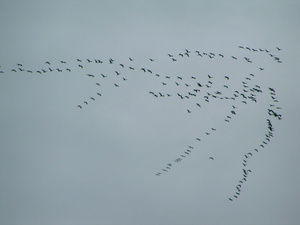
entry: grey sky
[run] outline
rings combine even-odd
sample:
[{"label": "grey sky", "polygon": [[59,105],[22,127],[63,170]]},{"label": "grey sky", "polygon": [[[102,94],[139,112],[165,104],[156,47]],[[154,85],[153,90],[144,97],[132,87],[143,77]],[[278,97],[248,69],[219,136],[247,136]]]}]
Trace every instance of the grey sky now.
[{"label": "grey sky", "polygon": [[[77,1],[15,1],[1,0],[0,5],[0,71],[5,72],[0,74],[0,224],[45,224],[262,224],[298,224],[300,219],[298,211],[300,206],[299,179],[300,162],[299,145],[299,41],[300,1]],[[208,89],[200,93],[201,99],[195,98],[182,100],[176,95],[187,91],[184,83],[196,85],[190,77],[194,75],[201,84],[209,84],[207,74],[213,75],[212,91],[221,90],[228,95],[235,90],[242,90],[242,82],[251,73],[255,74],[249,85],[259,84],[263,93],[257,95],[257,103],[248,100],[248,105],[243,104],[241,98],[237,101],[211,99],[208,104],[203,97]],[[270,143],[252,157],[246,166],[253,171],[247,178],[238,199],[230,201],[243,174],[243,156],[259,146],[267,129],[267,109],[270,102],[269,86],[275,89],[283,120],[271,117],[275,131]],[[278,63],[265,53],[238,49],[239,45],[270,50],[284,62]],[[195,50],[225,55],[224,59],[217,55],[212,59],[197,56]],[[180,163],[174,162],[190,145],[194,147],[191,154]],[[233,104],[237,106],[237,115],[228,123],[223,120],[230,113]],[[34,73],[10,71],[19,63]],[[173,94],[171,97],[155,98],[148,91]],[[62,68],[64,72],[35,73],[48,68]],[[154,175],[166,167],[167,163],[172,163],[172,169],[158,177]],[[103,64],[87,63],[86,58],[103,60]],[[191,50],[190,57],[178,56],[186,50]],[[142,67],[153,70],[153,74],[141,72]],[[180,86],[176,86],[177,76],[184,78]],[[170,80],[155,76],[156,72],[162,76],[171,76]],[[173,62],[166,54],[173,54],[177,61]],[[245,56],[253,60],[252,65],[244,60]],[[83,69],[79,68],[77,58],[82,60]],[[109,64],[109,58],[116,60],[113,64]],[[226,83],[230,86],[228,90],[222,86]],[[196,103],[201,101],[202,108],[197,107]],[[196,138],[201,136],[202,142],[197,142]],[[95,74],[93,79],[85,74]],[[230,80],[223,79],[225,75],[230,76]],[[121,70],[120,63],[126,67]],[[115,71],[122,72],[119,77]],[[46,61],[52,62],[48,67]],[[109,77],[103,78],[101,73]]]}]

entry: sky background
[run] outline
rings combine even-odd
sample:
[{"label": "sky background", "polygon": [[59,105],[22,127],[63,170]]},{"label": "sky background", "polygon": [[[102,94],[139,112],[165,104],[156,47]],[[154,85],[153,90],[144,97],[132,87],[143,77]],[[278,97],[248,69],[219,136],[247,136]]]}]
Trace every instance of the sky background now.
[{"label": "sky background", "polygon": [[[34,1],[0,0],[0,7],[0,80],[0,225],[59,224],[273,224],[298,224],[300,203],[299,178],[300,164],[299,141],[300,127],[299,78],[300,2],[291,0],[253,1],[81,1]],[[242,89],[242,82],[252,72],[255,76],[248,85],[259,85],[263,93],[257,93],[258,102],[247,101],[247,105],[243,104],[241,97],[237,100],[210,99],[209,103],[204,101],[203,95],[210,90],[220,90],[226,95]],[[275,131],[270,143],[250,157],[247,168],[252,170],[243,186],[240,196],[232,202],[228,200],[235,194],[237,184],[242,177],[244,155],[260,145],[267,130],[266,118],[271,118]],[[194,85],[198,82],[205,84],[211,80],[213,84],[211,89],[203,89],[198,97],[181,100],[176,93],[187,93],[189,89],[183,83]],[[269,86],[275,89],[282,120],[267,116],[267,112],[270,102]],[[283,63],[278,63],[265,52],[255,52],[238,48],[239,45],[257,49],[267,49],[280,58]],[[174,162],[190,145],[195,149],[179,163]],[[62,72],[35,73],[49,67],[62,69]],[[216,54],[216,58],[198,57],[196,51]],[[169,97],[154,98],[148,91],[173,95]],[[19,62],[25,70],[33,70],[32,74],[25,71],[13,72]],[[86,59],[101,59],[103,64],[88,63]],[[180,57],[178,53],[184,53],[186,48],[191,51],[190,56]],[[170,162],[172,166],[168,173],[161,171]],[[237,107],[235,117],[230,113],[233,104]],[[223,120],[230,114],[233,118],[228,123]],[[247,63],[242,57],[249,57],[254,63]],[[150,69],[153,73],[141,71],[142,67]],[[167,54],[172,54],[177,61],[173,62]],[[227,75],[231,77],[228,81],[223,77]],[[175,81],[181,82],[180,86],[175,85]],[[156,176],[156,172],[162,172],[161,176]],[[208,79],[207,73],[214,78]],[[177,76],[184,77],[182,82]],[[79,62],[84,68],[78,68]],[[201,137],[201,143],[195,140]],[[224,54],[224,59],[217,55]],[[114,71],[122,72],[119,76]],[[110,58],[115,60],[111,65]]]}]

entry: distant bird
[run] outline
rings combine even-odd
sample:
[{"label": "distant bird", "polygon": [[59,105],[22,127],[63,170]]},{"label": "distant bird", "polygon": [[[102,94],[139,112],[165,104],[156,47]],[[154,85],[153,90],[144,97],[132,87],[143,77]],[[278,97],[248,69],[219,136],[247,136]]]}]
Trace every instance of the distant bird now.
[{"label": "distant bird", "polygon": [[227,76],[224,77],[228,80],[229,80],[229,77]]},{"label": "distant bird", "polygon": [[83,102],[87,105],[88,105],[88,102],[86,101]]},{"label": "distant bird", "polygon": [[78,62],[82,62],[82,60],[78,59],[77,60]]},{"label": "distant bird", "polygon": [[214,158],[213,157],[209,157],[209,159],[214,160]]},{"label": "distant bird", "polygon": [[196,138],[197,141],[201,141],[201,139],[200,138]]},{"label": "distant bird", "polygon": [[94,102],[95,100],[95,98],[91,97],[89,98],[92,99]]},{"label": "distant bird", "polygon": [[150,59],[148,60],[153,61],[155,60],[150,58]]},{"label": "distant bird", "polygon": [[60,61],[61,63],[66,64],[66,62],[64,61]]},{"label": "distant bird", "polygon": [[100,92],[99,94],[98,92],[97,95],[101,96]]},{"label": "distant bird", "polygon": [[78,106],[81,110],[82,108],[82,106],[81,105],[77,105],[77,108]]},{"label": "distant bird", "polygon": [[230,201],[233,201],[233,199],[229,198]]},{"label": "distant bird", "polygon": [[130,61],[134,61],[133,60],[130,56],[129,59]]},{"label": "distant bird", "polygon": [[119,87],[119,85],[115,83],[113,84],[117,87]]},{"label": "distant bird", "polygon": [[79,64],[78,66],[81,68],[83,68],[83,66]]},{"label": "distant bird", "polygon": [[101,86],[100,83],[96,83],[96,85]]},{"label": "distant bird", "polygon": [[278,47],[276,47],[278,51],[283,50]]},{"label": "distant bird", "polygon": [[49,65],[50,65],[50,62],[46,61],[48,62],[44,62]]},{"label": "distant bird", "polygon": [[119,65],[123,68],[124,68],[124,65],[122,64]]},{"label": "distant bird", "polygon": [[95,76],[91,74],[87,74],[88,75],[86,76],[93,77]]},{"label": "distant bird", "polygon": [[236,60],[238,59],[234,56],[230,56],[234,59]]},{"label": "distant bird", "polygon": [[265,69],[260,67],[259,69],[260,69],[261,71]]},{"label": "distant bird", "polygon": [[187,111],[188,113],[192,113],[191,112],[188,108]]}]

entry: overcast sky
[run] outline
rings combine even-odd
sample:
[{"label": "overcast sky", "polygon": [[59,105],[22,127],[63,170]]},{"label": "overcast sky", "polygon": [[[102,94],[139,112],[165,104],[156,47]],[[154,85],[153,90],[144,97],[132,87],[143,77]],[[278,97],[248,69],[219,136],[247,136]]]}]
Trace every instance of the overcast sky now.
[{"label": "overcast sky", "polygon": [[[300,203],[299,179],[300,163],[299,143],[300,127],[299,76],[300,2],[288,0],[256,1],[149,1],[141,0],[100,1],[0,0],[0,7],[0,138],[0,225],[101,224],[173,224],[298,224]],[[274,136],[266,140],[269,131],[267,119],[271,121]],[[268,114],[268,109],[273,109],[282,119]],[[249,170],[246,178],[243,169]],[[255,101],[248,97],[253,93]],[[241,183],[240,191],[235,187]],[[95,63],[95,58],[103,63]],[[244,177],[246,181],[238,182]]]}]

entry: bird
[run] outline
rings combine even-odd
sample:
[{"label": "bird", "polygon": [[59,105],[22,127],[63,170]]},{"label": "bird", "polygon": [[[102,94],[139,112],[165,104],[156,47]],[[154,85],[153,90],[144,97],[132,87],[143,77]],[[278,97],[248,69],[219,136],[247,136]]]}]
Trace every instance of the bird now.
[{"label": "bird", "polygon": [[50,62],[48,61],[44,63],[46,63],[46,64],[50,65]]},{"label": "bird", "polygon": [[96,83],[96,85],[101,86],[100,83]]},{"label": "bird", "polygon": [[229,80],[229,77],[227,76],[224,77],[228,80]]},{"label": "bird", "polygon": [[278,47],[275,48],[279,51],[281,50],[283,50]]},{"label": "bird", "polygon": [[192,113],[191,112],[188,108],[187,111],[188,113]]},{"label": "bird", "polygon": [[81,105],[77,105],[77,108],[78,106],[81,110],[82,108],[82,106]]},{"label": "bird", "polygon": [[101,96],[100,92],[99,94],[98,92],[97,95]]},{"label": "bird", "polygon": [[119,85],[115,83],[113,84],[117,87],[119,87]]},{"label": "bird", "polygon": [[230,201],[233,201],[233,199],[229,198]]},{"label": "bird", "polygon": [[87,105],[88,105],[88,102],[86,101],[83,102]]},{"label": "bird", "polygon": [[213,157],[209,157],[209,159],[214,160],[214,158]]},{"label": "bird", "polygon": [[77,60],[78,62],[82,62],[82,60],[78,59]]},{"label": "bird", "polygon": [[95,100],[95,98],[91,97],[89,98],[92,99],[94,102]]},{"label": "bird", "polygon": [[201,141],[201,139],[200,138],[196,138],[197,141]]},{"label": "bird", "polygon": [[130,56],[129,59],[130,61],[134,61],[133,60]]},{"label": "bird", "polygon": [[66,62],[64,61],[60,61],[61,63],[66,64]]},{"label": "bird", "polygon": [[87,74],[88,75],[86,76],[93,77],[95,76],[91,74]]}]

